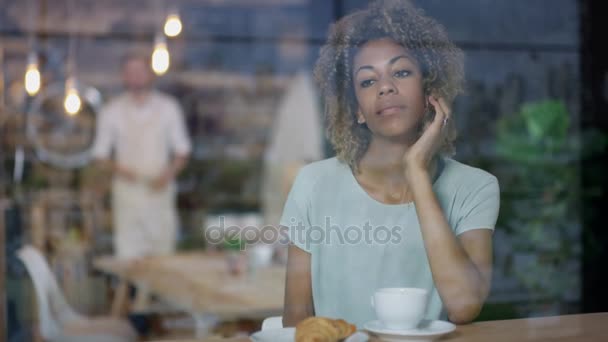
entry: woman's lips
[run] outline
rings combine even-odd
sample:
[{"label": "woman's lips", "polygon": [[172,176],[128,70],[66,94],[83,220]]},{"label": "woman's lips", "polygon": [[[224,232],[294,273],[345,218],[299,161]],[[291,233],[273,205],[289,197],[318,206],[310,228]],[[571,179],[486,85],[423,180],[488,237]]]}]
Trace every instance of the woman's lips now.
[{"label": "woman's lips", "polygon": [[389,115],[397,113],[401,111],[403,107],[399,106],[389,106],[377,112],[377,114],[382,116],[385,115]]}]

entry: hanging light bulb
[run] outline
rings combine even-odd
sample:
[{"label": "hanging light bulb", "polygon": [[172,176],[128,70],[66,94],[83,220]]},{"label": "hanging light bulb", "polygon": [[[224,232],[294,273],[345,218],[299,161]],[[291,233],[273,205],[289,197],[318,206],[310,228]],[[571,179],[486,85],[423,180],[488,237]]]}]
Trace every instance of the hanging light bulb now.
[{"label": "hanging light bulb", "polygon": [[159,35],[156,40],[154,50],[152,55],[151,64],[153,70],[156,74],[160,76],[167,72],[170,64],[170,56],[163,36]]},{"label": "hanging light bulb", "polygon": [[64,103],[64,107],[67,114],[71,115],[75,115],[80,111],[82,102],[77,89],[75,85],[75,79],[69,78],[66,82],[66,87]]},{"label": "hanging light bulb", "polygon": [[179,15],[176,11],[169,14],[166,19],[164,27],[164,32],[166,36],[171,37],[175,37],[179,35],[181,33],[182,29],[182,23]]},{"label": "hanging light bulb", "polygon": [[35,53],[31,53],[28,57],[28,64],[26,70],[25,77],[24,82],[25,80],[25,87],[26,91],[30,96],[34,96],[39,92],[41,85],[41,75],[38,66],[37,57]]},{"label": "hanging light bulb", "polygon": [[65,101],[64,102],[64,106],[66,111],[69,115],[73,115],[77,114],[80,110],[81,106],[81,100],[77,90],[75,89],[69,89],[66,93]]}]

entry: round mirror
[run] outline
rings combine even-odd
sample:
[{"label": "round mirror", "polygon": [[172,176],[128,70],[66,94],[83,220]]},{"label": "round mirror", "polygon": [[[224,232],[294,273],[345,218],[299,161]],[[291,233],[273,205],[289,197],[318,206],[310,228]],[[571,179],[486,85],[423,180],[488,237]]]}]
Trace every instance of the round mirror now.
[{"label": "round mirror", "polygon": [[100,108],[102,101],[101,93],[95,88],[82,86],[77,88],[80,99],[80,107],[76,114],[68,114],[64,104],[66,97],[65,85],[61,82],[51,85],[35,98],[29,111],[26,125],[27,137],[31,143],[39,160],[60,168],[71,169],[85,166],[91,160],[91,150],[95,136],[96,116]]}]

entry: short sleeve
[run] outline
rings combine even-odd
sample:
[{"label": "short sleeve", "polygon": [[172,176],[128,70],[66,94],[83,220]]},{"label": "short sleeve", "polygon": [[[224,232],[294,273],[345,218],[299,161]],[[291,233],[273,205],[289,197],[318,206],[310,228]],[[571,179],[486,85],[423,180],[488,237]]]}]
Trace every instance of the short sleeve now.
[{"label": "short sleeve", "polygon": [[91,150],[92,157],[95,159],[109,159],[112,151],[112,148],[115,142],[113,140],[114,135],[113,128],[111,121],[110,109],[107,107],[101,111],[97,117],[96,131],[94,141]]},{"label": "short sleeve", "polygon": [[479,186],[471,188],[464,197],[462,203],[459,218],[455,228],[455,234],[459,235],[469,230],[482,228],[494,230],[499,212],[500,200],[500,192],[498,182],[495,176],[490,176],[486,181],[482,182]]},{"label": "short sleeve", "polygon": [[311,195],[314,182],[306,172],[306,168],[302,168],[298,173],[295,179],[284,206],[283,214],[280,220],[280,226],[288,228],[289,241],[301,249],[309,253],[312,253],[311,239],[309,235],[311,231],[310,215],[311,203]]},{"label": "short sleeve", "polygon": [[188,155],[191,151],[191,144],[184,120],[184,116],[180,106],[176,103],[172,103],[171,107],[173,112],[171,116],[172,117],[172,121],[170,125],[170,141],[172,150],[175,154],[180,155]]}]

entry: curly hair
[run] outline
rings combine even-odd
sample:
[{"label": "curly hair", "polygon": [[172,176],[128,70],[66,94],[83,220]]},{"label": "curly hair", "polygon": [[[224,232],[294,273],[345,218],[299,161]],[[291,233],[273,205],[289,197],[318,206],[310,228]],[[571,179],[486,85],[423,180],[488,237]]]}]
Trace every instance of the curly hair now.
[{"label": "curly hair", "polygon": [[[353,61],[358,49],[368,42],[376,39],[389,38],[405,47],[412,56],[417,60],[422,72],[424,94],[428,95],[433,93],[451,103],[458,94],[463,92],[464,78],[464,56],[461,50],[450,41],[443,26],[406,0],[376,0],[365,10],[360,10],[344,17],[331,26],[327,43],[320,49],[320,54],[314,69],[314,76],[324,99],[327,134],[339,160],[348,164],[353,170],[357,171],[359,162],[365,153],[371,141],[371,132],[366,124],[358,124],[356,116],[358,106],[356,100],[352,77]],[[441,147],[439,153],[449,155],[454,153],[454,143],[457,134],[453,119],[448,122],[446,138]],[[425,120],[430,121],[434,114],[428,111],[425,115]]]}]

